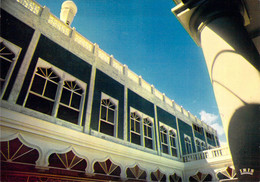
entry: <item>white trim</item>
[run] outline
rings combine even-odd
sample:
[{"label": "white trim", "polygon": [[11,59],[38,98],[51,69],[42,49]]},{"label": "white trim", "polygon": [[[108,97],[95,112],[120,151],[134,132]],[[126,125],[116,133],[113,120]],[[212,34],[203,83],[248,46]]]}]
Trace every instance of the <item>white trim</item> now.
[{"label": "white trim", "polygon": [[[192,154],[193,153],[193,149],[191,137],[185,134],[184,135],[184,140],[185,148],[186,152],[185,150],[187,156],[187,154]],[[188,151],[186,145],[186,143],[185,138],[189,138],[191,147],[191,153],[187,153]]]},{"label": "white trim", "polygon": [[[102,92],[101,93],[100,106],[99,115],[98,128],[98,132],[103,134],[106,135],[108,134],[106,134],[101,132],[100,129],[101,116],[102,100],[106,100],[108,99],[113,103],[115,107],[114,112],[114,131],[113,136],[117,138],[118,136],[118,115],[119,101],[116,99]],[[110,136],[109,134],[108,136]]]},{"label": "white trim", "polygon": [[5,79],[4,85],[2,87],[0,91],[0,98],[2,99],[3,96],[6,90],[8,84],[10,80],[12,73],[17,62],[18,58],[20,55],[22,48],[1,37],[0,38],[0,42],[4,42],[3,43],[13,54],[14,52],[15,57],[10,61],[12,61],[6,76]]}]

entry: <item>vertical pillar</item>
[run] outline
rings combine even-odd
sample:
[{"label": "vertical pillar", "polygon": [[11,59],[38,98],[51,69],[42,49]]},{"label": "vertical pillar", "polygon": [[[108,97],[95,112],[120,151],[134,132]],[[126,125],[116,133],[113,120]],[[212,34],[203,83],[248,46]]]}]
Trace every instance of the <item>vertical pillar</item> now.
[{"label": "vertical pillar", "polygon": [[[124,88],[124,134],[123,138],[126,142],[128,139],[128,89],[125,85]],[[125,65],[124,64],[123,71],[124,76],[125,75],[127,81],[128,79],[128,67]]]},{"label": "vertical pillar", "polygon": [[94,94],[94,90],[96,74],[96,64],[97,54],[98,46],[96,43],[93,50],[94,56],[94,61],[92,65],[91,75],[90,79],[89,88],[88,100],[87,104],[87,108],[85,120],[84,132],[86,133],[90,133],[90,125],[91,119],[92,107]]},{"label": "vertical pillar", "polygon": [[26,74],[30,64],[32,58],[34,54],[36,48],[39,41],[40,36],[41,34],[39,30],[35,30],[33,36],[29,45],[27,51],[25,55],[21,66],[18,73],[17,78],[15,81],[14,85],[9,98],[8,101],[14,103],[17,101],[18,97],[24,81]]},{"label": "vertical pillar", "polygon": [[[260,150],[259,145],[259,131],[260,105],[260,59],[259,54],[248,34],[244,26],[243,9],[243,5],[241,1],[223,0],[214,0],[210,1],[206,1],[199,6],[194,12],[191,17],[189,25],[192,33],[199,37],[215,95],[220,114],[231,152],[232,157],[238,176],[239,180],[259,180],[260,172],[260,168],[259,164],[260,158],[259,154]],[[241,169],[254,169],[254,175],[249,175],[241,172]]]},{"label": "vertical pillar", "polygon": [[155,128],[154,126],[155,136],[154,134],[156,143],[155,145],[157,152],[158,155],[161,155],[160,140],[159,131],[160,133],[159,128],[159,123],[157,115],[157,107],[158,106],[154,105],[154,113],[155,119],[154,117]]}]

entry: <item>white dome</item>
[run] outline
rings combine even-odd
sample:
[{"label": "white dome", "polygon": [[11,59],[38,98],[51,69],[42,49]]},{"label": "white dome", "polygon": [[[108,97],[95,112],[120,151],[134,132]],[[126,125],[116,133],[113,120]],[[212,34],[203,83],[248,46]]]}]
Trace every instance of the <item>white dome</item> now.
[{"label": "white dome", "polygon": [[77,13],[77,7],[73,1],[68,0],[64,2],[63,3],[61,8],[64,9],[62,8],[66,9],[67,9],[67,8],[72,10],[74,15]]}]

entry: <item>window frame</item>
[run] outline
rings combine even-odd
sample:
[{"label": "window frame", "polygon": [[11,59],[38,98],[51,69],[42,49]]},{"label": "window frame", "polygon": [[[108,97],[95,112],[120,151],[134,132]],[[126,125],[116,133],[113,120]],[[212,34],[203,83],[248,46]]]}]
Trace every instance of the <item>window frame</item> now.
[{"label": "window frame", "polygon": [[[167,132],[166,135],[167,139],[167,143],[168,153],[166,153],[162,152],[163,155],[167,155],[173,157],[179,157],[179,144],[177,138],[177,133],[176,129],[173,128],[167,125],[160,121],[159,123],[160,123],[159,131],[160,133],[160,140],[161,150],[162,148],[161,131],[161,127],[164,127],[165,128]],[[172,138],[175,140],[175,146],[176,144],[175,148],[172,144],[171,139]],[[176,156],[174,155],[172,155],[172,150],[175,149],[176,151]],[[171,136],[170,133],[171,131],[175,136],[176,137],[172,137],[172,134]]]},{"label": "window frame", "polygon": [[[144,147],[146,149],[154,150],[156,149],[155,144],[155,132],[154,119],[151,117],[131,107],[130,106],[129,119],[129,142],[132,144]],[[135,133],[136,135],[136,132],[131,130],[131,115],[132,113],[136,113],[140,118],[140,135],[141,141],[140,145],[132,142],[132,138],[131,133]],[[151,128],[152,142],[152,148],[146,147],[145,140],[147,138],[144,133],[145,131],[144,127],[145,127],[144,121],[145,119],[149,120],[152,126]]]},{"label": "window frame", "polygon": [[[193,153],[193,150],[191,137],[185,134],[184,135],[184,142],[186,155],[191,154]],[[189,151],[187,147],[187,145],[190,145],[190,149],[191,149],[190,154]],[[189,140],[189,144],[186,140],[187,137]]]},{"label": "window frame", "polygon": [[[85,102],[87,87],[87,83],[84,82],[64,71],[51,64],[39,57],[31,78],[29,86],[27,90],[25,99],[24,99],[23,104],[22,106],[27,109],[31,108],[29,108],[25,106],[27,102],[32,86],[34,79],[36,73],[38,68],[51,68],[56,75],[59,76],[60,80],[58,83],[58,86],[55,95],[54,101],[54,105],[52,109],[52,112],[50,116],[55,118],[55,119],[59,120],[75,125],[82,126],[83,115]],[[82,95],[80,100],[78,117],[77,122],[78,123],[74,123],[68,120],[62,119],[57,116],[58,114],[60,104],[61,106],[65,105],[61,103],[61,99],[63,87],[65,81],[75,81],[77,84],[82,90]],[[45,115],[47,114],[41,112],[34,109],[31,109],[32,110],[40,114]]]},{"label": "window frame", "polygon": [[[196,145],[195,149],[196,147],[196,152],[204,152],[202,151],[206,150],[206,142],[196,137],[195,140],[195,147]],[[199,144],[200,150],[198,150],[198,148],[197,141]]]},{"label": "window frame", "polygon": [[[99,115],[98,128],[98,132],[102,134],[114,137],[118,137],[118,115],[119,101],[116,99],[102,92],[101,93],[100,106]],[[103,107],[102,102],[104,100],[109,100],[113,103],[115,107],[114,112],[115,110],[114,115],[114,127],[113,136],[102,132],[100,130],[101,122],[106,122],[104,123],[112,124],[108,121],[104,121],[106,120],[101,119],[102,109],[102,105]]]},{"label": "window frame", "polygon": [[12,60],[11,64],[8,71],[7,72],[5,79],[5,81],[1,89],[0,90],[0,98],[2,99],[5,92],[8,84],[9,84],[12,73],[19,57],[22,50],[22,48],[20,48],[20,47],[5,39],[0,36],[0,42],[4,44],[15,56]]}]

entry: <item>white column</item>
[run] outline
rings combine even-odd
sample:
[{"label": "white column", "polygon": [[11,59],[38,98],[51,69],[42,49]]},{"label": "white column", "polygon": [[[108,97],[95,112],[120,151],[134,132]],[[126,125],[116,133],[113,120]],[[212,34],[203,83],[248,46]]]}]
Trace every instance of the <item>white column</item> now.
[{"label": "white column", "polygon": [[27,71],[31,62],[31,60],[34,54],[36,48],[39,41],[39,40],[41,33],[39,30],[35,30],[35,31],[32,38],[25,55],[20,68],[16,79],[12,90],[10,94],[10,96],[8,100],[9,102],[16,103],[17,100],[21,89],[25,78],[26,76]]},{"label": "white column", "polygon": [[259,56],[256,50],[243,27],[242,23],[229,17],[221,17],[210,22],[201,32],[201,44],[210,76],[220,114],[227,137],[228,135],[228,128],[230,120],[236,110],[241,107],[247,104],[260,103],[260,72],[256,68]]},{"label": "white column", "polygon": [[[160,134],[159,126],[158,121],[159,123],[157,115],[157,107],[158,106],[154,105],[154,117],[155,115],[154,122],[156,127],[155,128],[154,126],[155,135],[154,135],[156,139],[157,146],[156,151],[157,149],[157,154],[160,155],[161,155],[160,141],[159,132]],[[155,129],[156,128],[156,131]]]}]

